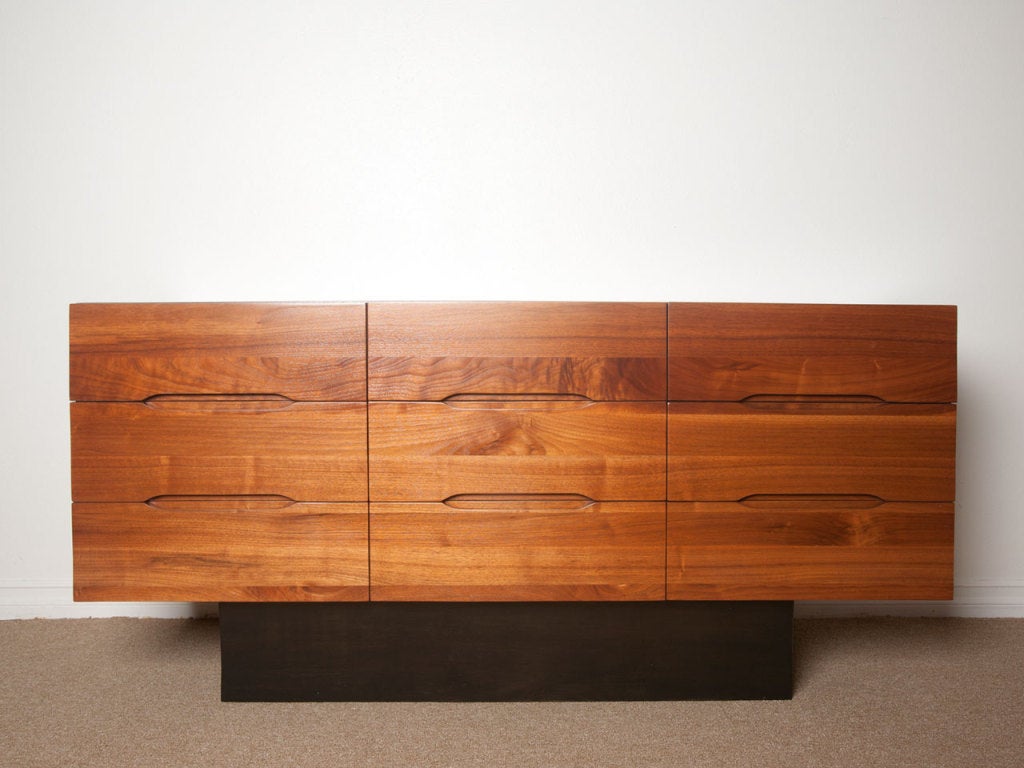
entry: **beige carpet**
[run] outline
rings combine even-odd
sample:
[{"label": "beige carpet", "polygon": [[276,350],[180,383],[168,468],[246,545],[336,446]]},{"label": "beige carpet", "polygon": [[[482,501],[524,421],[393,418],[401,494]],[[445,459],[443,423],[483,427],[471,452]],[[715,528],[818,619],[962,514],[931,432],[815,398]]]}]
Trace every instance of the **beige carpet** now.
[{"label": "beige carpet", "polygon": [[581,766],[825,767],[829,766],[1024,767],[1024,619],[798,619],[796,624],[796,698],[786,702],[550,703],[527,704],[224,704],[219,701],[219,647],[216,621],[122,619],[0,622],[3,671],[0,693],[0,765],[20,768],[66,766],[371,766]]}]

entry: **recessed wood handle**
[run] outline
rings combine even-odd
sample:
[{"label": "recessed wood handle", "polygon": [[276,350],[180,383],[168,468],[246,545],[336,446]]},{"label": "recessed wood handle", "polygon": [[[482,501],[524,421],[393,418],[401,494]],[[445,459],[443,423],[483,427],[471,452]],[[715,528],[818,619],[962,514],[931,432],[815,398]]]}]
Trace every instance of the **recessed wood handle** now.
[{"label": "recessed wood handle", "polygon": [[457,494],[447,498],[442,502],[453,509],[496,511],[496,510],[579,511],[587,508],[596,503],[594,499],[580,494]]},{"label": "recessed wood handle", "polygon": [[804,507],[857,508],[866,509],[873,508],[886,503],[884,499],[870,494],[753,494],[740,499],[738,503],[748,507],[769,509],[781,507],[794,508]]},{"label": "recessed wood handle", "polygon": [[811,411],[816,409],[829,410],[850,407],[860,408],[885,405],[886,401],[881,398],[869,395],[801,395],[779,394],[756,394],[744,398],[738,402],[751,409],[777,410],[792,410]]},{"label": "recessed wood handle", "polygon": [[571,410],[585,408],[592,405],[596,402],[583,395],[572,393],[487,394],[470,393],[461,393],[446,397],[441,402],[454,409],[469,410],[532,410],[536,411]]},{"label": "recessed wood handle", "polygon": [[224,394],[192,395],[162,394],[146,398],[143,402],[146,406],[155,410],[188,412],[199,410],[205,412],[243,412],[248,413],[278,411],[291,407],[296,401],[282,395],[274,394]]},{"label": "recessed wood handle", "polygon": [[297,503],[294,499],[281,495],[248,495],[226,496],[196,495],[162,495],[151,498],[145,502],[148,507],[165,511],[194,511],[200,509],[207,511],[251,511],[263,509],[282,509]]}]

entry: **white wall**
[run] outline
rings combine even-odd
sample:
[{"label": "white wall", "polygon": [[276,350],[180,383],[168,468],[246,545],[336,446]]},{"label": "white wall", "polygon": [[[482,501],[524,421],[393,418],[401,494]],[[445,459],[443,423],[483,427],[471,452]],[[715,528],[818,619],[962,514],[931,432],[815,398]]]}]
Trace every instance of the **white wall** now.
[{"label": "white wall", "polygon": [[189,607],[72,605],[67,406],[67,303],[79,301],[158,300],[497,298],[953,303],[960,305],[960,435],[956,613],[1024,616],[1024,303],[1024,2],[642,2],[553,0],[496,2],[0,1],[0,361],[0,482],[0,616],[172,613]]}]

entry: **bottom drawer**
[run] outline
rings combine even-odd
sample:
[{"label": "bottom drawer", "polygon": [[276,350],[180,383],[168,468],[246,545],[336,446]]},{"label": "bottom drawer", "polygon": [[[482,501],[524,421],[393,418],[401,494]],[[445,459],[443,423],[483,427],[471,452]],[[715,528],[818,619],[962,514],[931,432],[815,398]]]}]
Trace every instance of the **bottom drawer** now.
[{"label": "bottom drawer", "polygon": [[676,600],[862,600],[951,599],[953,590],[953,503],[887,502],[861,498],[795,497],[731,502],[689,502],[668,504],[667,597]]},{"label": "bottom drawer", "polygon": [[316,601],[364,601],[368,599],[367,510],[366,503],[296,503],[270,498],[184,498],[145,503],[77,503],[73,505],[74,595],[80,601]]},{"label": "bottom drawer", "polygon": [[664,600],[665,506],[662,502],[629,502],[599,503],[574,497],[537,499],[525,498],[499,500],[461,497],[446,503],[372,503],[370,507],[371,596],[374,601],[497,601]]}]

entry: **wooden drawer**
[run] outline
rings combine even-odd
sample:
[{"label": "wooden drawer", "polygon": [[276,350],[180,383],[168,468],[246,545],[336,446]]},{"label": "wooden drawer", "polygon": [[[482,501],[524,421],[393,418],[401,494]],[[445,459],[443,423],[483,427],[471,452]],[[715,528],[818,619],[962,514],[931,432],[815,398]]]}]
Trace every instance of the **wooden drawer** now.
[{"label": "wooden drawer", "polygon": [[71,404],[72,492],[74,501],[145,501],[163,495],[281,495],[296,501],[366,501],[366,405],[361,403],[294,403],[286,400],[208,399],[191,400],[164,399],[143,403],[75,403]]},{"label": "wooden drawer", "polygon": [[160,303],[156,304],[79,304],[70,306],[70,399],[81,401],[140,401],[157,394],[275,394],[298,400],[364,401],[365,395],[365,304],[317,305],[250,303]]},{"label": "wooden drawer", "polygon": [[717,502],[668,503],[668,598],[680,600],[857,600],[951,599],[953,595],[953,503],[879,503],[859,498],[793,497],[743,503]]},{"label": "wooden drawer", "polygon": [[644,303],[470,302],[462,303],[372,303],[368,305],[368,383],[370,400],[435,401],[458,395],[557,394],[582,396],[594,400],[665,400],[666,388],[666,305]]},{"label": "wooden drawer", "polygon": [[668,443],[668,499],[679,501],[736,501],[762,494],[864,494],[890,501],[953,501],[955,486],[955,405],[779,403],[748,404],[718,403],[670,403],[669,408]]},{"label": "wooden drawer", "polygon": [[167,498],[154,503],[77,503],[73,505],[74,574],[75,600],[263,601],[345,601],[368,600],[367,503],[333,504],[288,503],[273,499],[243,498]]},{"label": "wooden drawer", "polygon": [[579,499],[482,498],[448,503],[371,503],[371,596],[373,600],[419,601],[664,600],[665,506],[663,502],[625,503],[592,503]]},{"label": "wooden drawer", "polygon": [[748,397],[770,395],[826,395],[869,396],[890,402],[954,402],[956,398],[956,306],[905,306],[673,303],[669,305],[669,400],[738,401]]},{"label": "wooden drawer", "polygon": [[459,494],[577,494],[601,501],[665,499],[665,403],[600,403],[569,401],[474,402],[450,403],[370,403],[370,499],[382,501],[442,501]]}]

